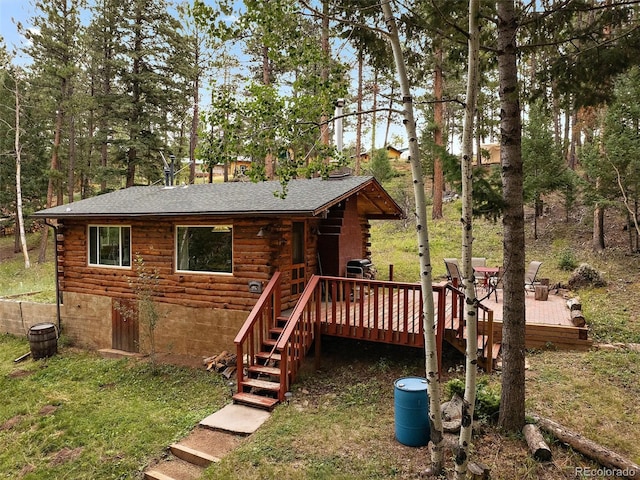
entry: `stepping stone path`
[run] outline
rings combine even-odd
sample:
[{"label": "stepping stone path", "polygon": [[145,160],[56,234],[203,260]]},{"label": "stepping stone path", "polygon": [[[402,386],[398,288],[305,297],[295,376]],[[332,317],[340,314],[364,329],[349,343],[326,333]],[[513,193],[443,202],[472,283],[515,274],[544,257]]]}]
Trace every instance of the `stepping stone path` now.
[{"label": "stepping stone path", "polygon": [[245,406],[230,404],[201,421],[199,425],[186,437],[179,442],[169,446],[167,457],[145,471],[144,478],[148,480],[194,480],[201,477],[204,470],[211,464],[216,462],[233,450],[249,435],[259,428],[270,416],[269,412]]}]

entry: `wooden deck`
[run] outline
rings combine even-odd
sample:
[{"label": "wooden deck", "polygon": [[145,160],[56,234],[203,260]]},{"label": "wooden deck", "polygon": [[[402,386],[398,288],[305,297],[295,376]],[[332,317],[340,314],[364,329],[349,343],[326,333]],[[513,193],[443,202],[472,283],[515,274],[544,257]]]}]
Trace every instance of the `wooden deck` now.
[{"label": "wooden deck", "polygon": [[[335,277],[312,276],[292,312],[282,312],[280,302],[281,296],[280,275],[278,271],[270,281],[236,338],[237,358],[243,358],[244,368],[238,368],[238,393],[234,397],[235,401],[264,407],[267,400],[270,408],[278,401],[283,401],[309,349],[315,343],[317,362],[320,356],[320,334],[420,348],[424,347],[421,286],[415,284]],[[550,295],[548,301],[536,301],[531,294],[526,299],[526,348],[539,348],[552,344],[559,349],[582,349],[591,347],[586,328],[571,326],[570,315],[564,299]],[[464,294],[446,282],[433,285],[434,312],[436,327],[436,344],[439,366],[444,340],[464,353],[466,346],[466,328],[459,318],[464,318]],[[490,372],[499,353],[502,328],[502,297],[499,289],[497,299],[487,299],[479,305],[477,318],[478,364]]]},{"label": "wooden deck", "polygon": [[[525,306],[526,328],[525,336],[526,348],[535,349],[551,346],[561,350],[589,350],[594,342],[588,336],[588,327],[577,327],[572,324],[569,310],[566,304],[567,299],[559,295],[549,294],[548,300],[544,301],[535,300],[533,292],[525,295]],[[494,318],[496,341],[500,343],[502,335],[503,304],[502,289],[497,289],[498,301],[496,302],[494,296],[483,301],[483,304],[494,312]]]},{"label": "wooden deck", "polygon": [[[337,301],[331,301],[338,296],[337,291],[323,299],[321,310],[322,333],[329,335],[420,347],[424,346],[422,340],[414,337],[421,334],[420,326],[422,307],[419,287],[413,290],[400,290],[392,287],[377,288],[375,283],[365,282],[353,286],[354,292],[350,290]],[[555,348],[585,350],[592,346],[587,327],[576,327],[572,324],[569,310],[563,297],[551,294],[546,301],[535,300],[533,293],[525,295],[526,334],[525,339],[527,348],[532,349],[545,347],[552,343]],[[460,316],[459,312],[452,312],[452,301],[439,302],[440,294],[446,294],[444,290],[434,288],[435,319],[444,318],[445,330],[457,330],[460,326],[457,320]],[[503,302],[502,289],[497,289],[497,298],[493,295],[482,302],[483,307],[493,312],[494,343],[500,343],[502,335]],[[438,305],[443,305],[446,310],[441,318],[438,313]],[[478,333],[483,333],[481,324]],[[338,284],[333,282],[332,286],[337,288]],[[478,315],[482,316],[485,312],[481,311]],[[435,284],[441,287],[445,284]]]}]

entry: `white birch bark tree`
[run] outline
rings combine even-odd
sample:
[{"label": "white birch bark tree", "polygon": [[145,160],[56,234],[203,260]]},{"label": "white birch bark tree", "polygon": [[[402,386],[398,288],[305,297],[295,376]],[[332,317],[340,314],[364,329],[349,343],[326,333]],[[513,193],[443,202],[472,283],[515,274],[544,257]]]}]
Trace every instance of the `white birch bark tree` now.
[{"label": "white birch bark tree", "polygon": [[15,82],[15,128],[14,145],[16,160],[16,207],[21,250],[23,255],[25,268],[30,268],[30,262],[27,245],[26,238],[23,213],[22,202],[21,171],[21,152],[22,146],[20,142],[20,96],[18,79],[16,77]]},{"label": "white birch bark tree", "polygon": [[397,26],[389,0],[379,0],[384,15],[388,38],[391,44],[401,92],[403,105],[402,116],[409,143],[409,150],[414,190],[416,225],[418,240],[418,252],[420,267],[421,291],[424,305],[422,314],[424,327],[426,375],[429,401],[430,439],[432,443],[431,454],[431,466],[427,474],[438,475],[443,471],[444,464],[443,455],[444,438],[440,408],[440,387],[438,375],[438,362],[436,344],[436,327],[434,319],[434,304],[432,286],[432,272],[426,211],[426,202],[419,144],[413,110],[413,100]]},{"label": "white birch bark tree", "polygon": [[462,225],[462,281],[465,294],[466,358],[465,391],[462,410],[462,423],[455,458],[456,479],[461,480],[466,477],[469,451],[472,434],[473,417],[476,393],[477,355],[477,302],[474,283],[474,274],[472,265],[473,245],[473,176],[472,171],[474,120],[476,112],[479,72],[479,0],[469,0],[468,64],[468,72],[462,142]]}]

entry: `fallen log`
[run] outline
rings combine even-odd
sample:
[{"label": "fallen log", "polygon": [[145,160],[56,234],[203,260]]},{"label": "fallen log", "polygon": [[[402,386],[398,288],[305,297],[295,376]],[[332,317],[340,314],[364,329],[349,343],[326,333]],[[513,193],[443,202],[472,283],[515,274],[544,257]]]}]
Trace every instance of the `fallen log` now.
[{"label": "fallen log", "polygon": [[467,468],[468,471],[472,480],[490,480],[490,470],[485,464],[479,463],[469,462]]},{"label": "fallen log", "polygon": [[571,320],[573,325],[579,327],[583,327],[586,323],[582,310],[579,310],[575,309],[570,311]]},{"label": "fallen log", "polygon": [[527,424],[523,427],[522,431],[531,453],[536,460],[546,462],[551,461],[552,457],[552,453],[549,447],[545,441],[538,427],[532,424]]},{"label": "fallen log", "polygon": [[559,440],[585,456],[597,462],[601,465],[614,470],[613,474],[617,477],[626,477],[633,480],[640,480],[640,465],[636,464],[617,453],[594,442],[550,419],[536,415],[532,415],[539,427],[543,430],[553,435]]},{"label": "fallen log", "polygon": [[575,297],[570,299],[567,301],[567,306],[571,311],[576,310],[581,310],[582,306],[581,301],[579,297]]}]

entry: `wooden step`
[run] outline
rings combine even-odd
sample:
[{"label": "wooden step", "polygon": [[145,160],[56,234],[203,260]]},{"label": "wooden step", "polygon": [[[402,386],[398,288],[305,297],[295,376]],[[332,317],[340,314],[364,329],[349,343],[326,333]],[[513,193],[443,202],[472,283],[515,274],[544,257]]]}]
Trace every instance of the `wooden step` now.
[{"label": "wooden step", "polygon": [[274,347],[276,344],[277,346],[278,340],[277,339],[264,339],[262,342],[263,346],[272,347]]},{"label": "wooden step", "polygon": [[248,373],[253,373],[271,376],[274,377],[279,377],[281,372],[280,368],[260,365],[253,365],[248,368]]},{"label": "wooden step", "polygon": [[206,467],[212,463],[219,462],[221,459],[178,443],[170,445],[170,452],[176,457],[195,465]]},{"label": "wooden step", "polygon": [[254,388],[260,390],[264,390],[268,391],[277,392],[280,390],[280,383],[256,379],[249,378],[245,378],[242,383],[242,387],[249,387]]},{"label": "wooden step", "polygon": [[255,355],[256,359],[262,360],[263,361],[272,360],[278,363],[281,359],[281,354],[279,353],[272,353],[268,351],[262,351],[260,352],[259,352]]},{"label": "wooden step", "polygon": [[495,360],[498,358],[501,348],[501,344],[499,343],[494,343],[492,349],[492,353],[491,357],[494,361]]},{"label": "wooden step", "polygon": [[274,398],[262,396],[244,392],[239,392],[233,395],[234,403],[239,403],[245,405],[251,406],[264,409],[271,410],[278,404],[278,400]]},{"label": "wooden step", "polygon": [[[491,355],[493,359],[496,359],[500,351],[501,347],[501,343],[494,343],[491,347]],[[478,351],[480,352],[481,348],[487,337],[482,335],[478,335],[478,347],[479,345]],[[484,357],[487,357],[487,351],[490,346],[486,345],[482,353]]]},{"label": "wooden step", "polygon": [[274,327],[269,329],[269,334],[270,334],[272,338],[278,338],[284,329],[283,327]]},{"label": "wooden step", "polygon": [[202,467],[176,457],[170,457],[170,458],[155,465],[144,473],[144,480],[195,480],[202,477],[204,469]]}]

